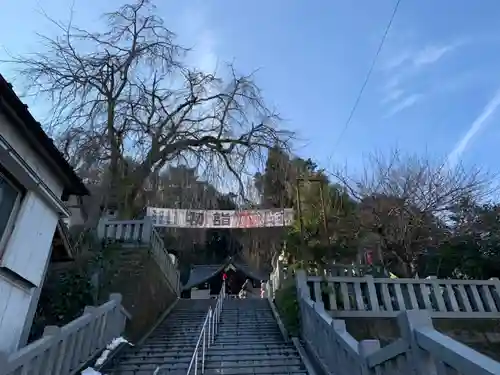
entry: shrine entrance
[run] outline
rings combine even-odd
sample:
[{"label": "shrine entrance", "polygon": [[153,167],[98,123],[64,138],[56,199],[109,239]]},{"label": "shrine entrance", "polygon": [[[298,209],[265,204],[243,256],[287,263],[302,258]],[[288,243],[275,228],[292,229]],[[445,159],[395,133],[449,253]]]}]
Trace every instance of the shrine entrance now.
[{"label": "shrine entrance", "polygon": [[[205,237],[204,258],[203,263],[194,262],[190,260],[190,267],[189,274],[182,287],[185,298],[212,298],[220,292],[224,273],[227,277],[226,283],[228,294],[235,295],[239,293],[246,279],[251,279],[250,291],[254,288],[260,289],[261,280],[267,280],[268,276],[260,275],[243,262],[234,262],[244,247],[238,245],[238,240],[234,241],[228,233],[231,229],[249,230],[261,228],[281,228],[292,225],[294,217],[293,208],[276,209],[236,210],[202,210],[147,207],[145,215],[151,218],[154,227],[196,229],[194,228],[206,229],[203,233]],[[222,255],[230,258],[225,260],[219,258]],[[209,237],[207,242],[207,232]]]},{"label": "shrine entrance", "polygon": [[236,295],[239,293],[247,277],[244,273],[239,270],[235,269],[233,265],[229,264],[222,272],[220,276],[222,280],[224,272],[227,276],[226,284],[227,288],[227,294]]}]

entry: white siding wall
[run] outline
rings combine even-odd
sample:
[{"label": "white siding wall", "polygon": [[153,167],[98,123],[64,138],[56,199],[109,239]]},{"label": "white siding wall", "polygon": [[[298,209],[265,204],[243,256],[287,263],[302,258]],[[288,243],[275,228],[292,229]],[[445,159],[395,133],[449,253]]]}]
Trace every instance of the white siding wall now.
[{"label": "white siding wall", "polygon": [[63,189],[63,185],[61,184],[48,166],[40,162],[40,158],[36,153],[23,139],[8,121],[3,114],[0,113],[0,133],[8,142],[38,174],[47,185],[51,189],[53,193],[59,197],[61,197]]},{"label": "white siding wall", "polygon": [[81,225],[85,223],[80,206],[79,205],[78,201],[76,196],[71,196],[69,200],[68,201],[67,205],[71,214],[71,215],[66,221],[69,227],[76,225]]},{"label": "white siding wall", "polygon": [[36,286],[42,285],[42,278],[46,259],[50,254],[50,247],[54,234],[58,219],[57,213],[34,193],[30,192],[26,197],[19,212],[15,227],[9,240],[0,265],[7,268]]},{"label": "white siding wall", "polygon": [[[42,287],[47,262],[50,256],[51,243],[57,223],[58,215],[54,208],[50,206],[36,192],[28,192],[21,205],[12,234],[4,250],[0,263],[0,351],[9,353],[15,351],[19,345],[24,325],[32,323],[25,321],[33,298],[37,298],[36,288]],[[0,133],[9,143],[26,161],[55,194],[60,197],[62,193],[63,187],[47,165],[43,164],[32,149],[23,140],[17,133],[12,125],[8,123],[4,116],[0,113]]]}]

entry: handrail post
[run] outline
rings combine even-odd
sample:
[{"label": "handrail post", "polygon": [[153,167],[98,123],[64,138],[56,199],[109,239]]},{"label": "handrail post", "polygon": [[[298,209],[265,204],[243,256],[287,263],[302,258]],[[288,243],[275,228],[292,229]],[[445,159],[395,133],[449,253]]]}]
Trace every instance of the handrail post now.
[{"label": "handrail post", "polygon": [[412,369],[416,374],[421,375],[431,374],[433,366],[431,356],[423,350],[421,350],[416,342],[415,335],[415,329],[422,328],[433,329],[433,324],[428,312],[424,310],[408,310],[399,314],[397,318],[401,336],[406,341],[407,341],[410,347],[409,357]]},{"label": "handrail post", "polygon": [[206,328],[204,328],[203,331],[202,349],[202,374],[204,373],[205,363],[205,351],[206,351],[205,347],[206,343]]},{"label": "handrail post", "polygon": [[117,337],[122,334],[125,327],[125,319],[122,315],[121,306],[122,299],[122,295],[118,293],[111,293],[109,299],[110,301],[114,301],[115,303],[114,311],[111,317],[111,322],[108,321],[107,324],[111,323],[111,327],[108,329],[108,333],[111,333],[112,338]]},{"label": "handrail post", "polygon": [[212,324],[213,318],[213,313],[211,307],[209,309],[209,319],[208,332],[209,330],[208,339],[209,345],[214,341],[212,340],[214,335]]},{"label": "handrail post", "polygon": [[97,228],[97,236],[100,241],[102,240],[106,240],[106,224],[107,224],[109,220],[101,217],[99,220]]},{"label": "handrail post", "polygon": [[140,242],[143,243],[151,244],[153,242],[152,239],[154,227],[153,226],[153,222],[151,217],[146,217],[143,222],[142,234],[141,235]]}]

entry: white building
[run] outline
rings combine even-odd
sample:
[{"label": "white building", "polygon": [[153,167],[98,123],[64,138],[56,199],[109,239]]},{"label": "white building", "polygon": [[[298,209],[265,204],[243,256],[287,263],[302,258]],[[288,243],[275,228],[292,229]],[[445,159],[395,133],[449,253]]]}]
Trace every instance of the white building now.
[{"label": "white building", "polygon": [[46,271],[55,243],[65,237],[62,221],[70,215],[64,202],[72,196],[82,196],[88,194],[87,189],[38,123],[14,92],[8,82],[0,74],[0,352],[10,353],[25,345],[35,312]]}]

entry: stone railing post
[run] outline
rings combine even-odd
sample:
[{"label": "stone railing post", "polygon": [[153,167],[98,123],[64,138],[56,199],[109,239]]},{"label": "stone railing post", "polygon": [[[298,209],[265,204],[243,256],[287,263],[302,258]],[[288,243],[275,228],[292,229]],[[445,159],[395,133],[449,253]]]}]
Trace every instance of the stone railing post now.
[{"label": "stone railing post", "polygon": [[360,375],[370,375],[371,373],[370,369],[369,369],[367,361],[367,357],[380,349],[380,344],[379,340],[363,340],[358,343],[358,351],[360,356],[361,362],[360,366],[361,368]]},{"label": "stone railing post", "polygon": [[401,336],[409,345],[409,352],[407,358],[409,362],[409,369],[412,369],[415,375],[426,375],[435,373],[434,364],[431,355],[419,347],[415,337],[415,330],[421,328],[434,329],[429,313],[425,310],[408,310],[399,314],[397,318],[399,328]]},{"label": "stone railing post", "polygon": [[122,304],[121,306],[122,299],[122,295],[118,293],[111,293],[109,300],[115,302],[115,307],[111,318],[108,324],[111,324],[110,330],[111,332],[111,336],[115,338],[122,334],[124,330],[126,321],[126,317],[124,315],[122,311]]},{"label": "stone railing post", "polygon": [[498,278],[494,277],[495,278],[490,278],[491,281],[493,281],[494,287],[494,294],[496,295],[493,295],[494,300],[499,304],[500,304],[500,281]]},{"label": "stone railing post", "polygon": [[97,228],[97,236],[99,240],[105,240],[106,224],[108,223],[108,219],[101,217],[99,220]]},{"label": "stone railing post", "polygon": [[5,352],[0,351],[0,369],[4,369],[7,368],[7,364],[8,356]]},{"label": "stone railing post", "polygon": [[[52,354],[46,353],[48,357],[46,360],[46,367],[45,369],[46,373],[52,373],[60,370],[64,363],[65,359],[64,358],[68,357],[74,353],[67,353],[66,350],[67,346],[61,346],[62,349],[55,351],[54,350]],[[56,338],[61,334],[61,328],[57,326],[45,326],[43,333],[43,337],[47,337],[50,336],[54,337],[53,342],[57,342]]]},{"label": "stone railing post", "polygon": [[276,277],[275,284],[277,285],[273,285],[273,287],[276,291],[277,290],[280,288],[284,277],[283,276],[283,267],[282,263],[279,258],[278,258],[276,262],[276,266],[275,273]]},{"label": "stone railing post", "polygon": [[300,269],[295,272],[295,278],[297,291],[297,295],[300,297],[304,296],[310,299],[311,298],[309,288],[307,284],[307,275],[305,270]]},{"label": "stone railing post", "polygon": [[153,226],[153,222],[151,217],[145,217],[144,220],[143,224],[142,233],[140,241],[143,243],[148,243],[148,244],[152,242],[152,237],[154,228]]},{"label": "stone railing post", "polygon": [[271,278],[267,281],[266,286],[266,297],[272,301],[273,299],[274,301],[274,295],[272,285],[272,280]]},{"label": "stone railing post", "polygon": [[432,304],[435,304],[436,309],[440,312],[446,312],[447,310],[443,296],[440,284],[440,280],[435,276],[428,276],[426,279],[431,281],[431,287],[427,289],[429,289],[430,294],[429,298],[430,298]]},{"label": "stone railing post", "polygon": [[374,277],[371,275],[367,275],[363,277],[366,281],[368,293],[368,301],[370,305],[371,309],[371,311],[375,312],[380,310],[380,308],[378,300]]}]

